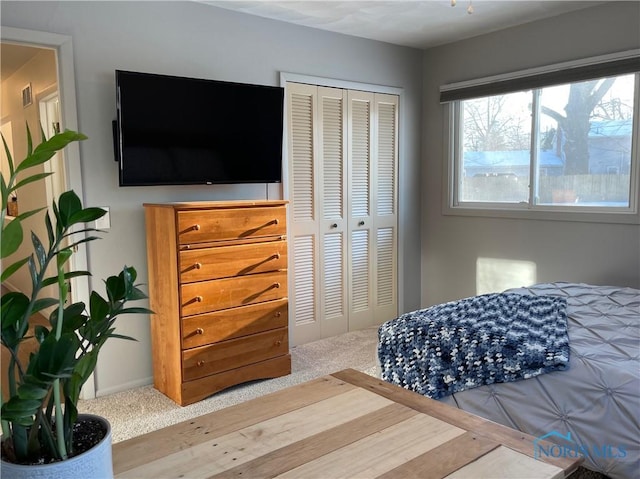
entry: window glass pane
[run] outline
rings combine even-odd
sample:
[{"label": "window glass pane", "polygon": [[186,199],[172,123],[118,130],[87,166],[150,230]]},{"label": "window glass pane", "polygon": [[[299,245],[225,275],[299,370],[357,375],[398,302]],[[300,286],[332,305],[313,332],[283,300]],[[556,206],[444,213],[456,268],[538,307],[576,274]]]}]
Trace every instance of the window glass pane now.
[{"label": "window glass pane", "polygon": [[547,205],[613,207],[629,207],[634,97],[634,74],[551,87],[541,89],[540,102],[538,156],[538,185],[536,203]]},{"label": "window glass pane", "polygon": [[462,151],[460,156],[459,185],[459,200],[463,202],[478,202],[511,203],[528,202],[531,153],[531,115],[532,93],[528,91],[463,101],[461,103],[461,137]]}]

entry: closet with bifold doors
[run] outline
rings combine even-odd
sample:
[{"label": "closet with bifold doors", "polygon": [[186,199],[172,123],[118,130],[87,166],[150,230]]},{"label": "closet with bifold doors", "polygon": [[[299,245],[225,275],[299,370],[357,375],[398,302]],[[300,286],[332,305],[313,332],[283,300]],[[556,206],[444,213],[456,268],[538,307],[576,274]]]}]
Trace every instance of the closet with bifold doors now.
[{"label": "closet with bifold doors", "polygon": [[397,316],[397,204],[398,160],[398,95],[287,82],[286,86],[288,162],[290,260],[289,264],[291,284],[289,295],[292,341],[299,344],[379,324]]}]

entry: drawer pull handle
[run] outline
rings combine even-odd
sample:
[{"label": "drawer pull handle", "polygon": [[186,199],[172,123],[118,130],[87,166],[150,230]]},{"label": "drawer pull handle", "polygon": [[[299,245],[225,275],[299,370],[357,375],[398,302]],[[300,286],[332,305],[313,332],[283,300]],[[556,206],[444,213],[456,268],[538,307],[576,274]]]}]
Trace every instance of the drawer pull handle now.
[{"label": "drawer pull handle", "polygon": [[202,367],[203,366],[205,361],[203,360],[198,360],[197,363],[196,363],[198,367]]},{"label": "drawer pull handle", "polygon": [[280,346],[282,343],[283,342],[279,340],[275,342],[276,347],[277,346]]},{"label": "drawer pull handle", "polygon": [[202,328],[198,328],[195,330],[196,334],[201,335],[205,332],[204,331]]},{"label": "drawer pull handle", "polygon": [[279,311],[278,311],[273,315],[278,318],[281,317],[282,313]]},{"label": "drawer pull handle", "polygon": [[277,225],[279,224],[279,220],[277,218],[272,221],[273,224]]},{"label": "drawer pull handle", "polygon": [[194,265],[195,270],[196,269],[200,269],[202,268],[202,264],[200,262],[196,262]]},{"label": "drawer pull handle", "polygon": [[276,288],[280,288],[280,286],[281,286],[279,282],[274,282],[273,287]]},{"label": "drawer pull handle", "polygon": [[195,301],[197,302],[201,302],[203,301],[203,297],[198,295],[198,296],[195,297]]},{"label": "drawer pull handle", "polygon": [[366,223],[364,221],[359,221],[358,226],[362,226]]},{"label": "drawer pull handle", "polygon": [[334,229],[338,227],[337,223],[334,223],[330,225],[330,228]]},{"label": "drawer pull handle", "polygon": [[280,253],[276,253],[272,255],[272,258],[275,259],[280,259],[281,257]]},{"label": "drawer pull handle", "polygon": [[199,224],[195,224],[192,228],[193,230],[198,231],[202,228],[201,227]]}]

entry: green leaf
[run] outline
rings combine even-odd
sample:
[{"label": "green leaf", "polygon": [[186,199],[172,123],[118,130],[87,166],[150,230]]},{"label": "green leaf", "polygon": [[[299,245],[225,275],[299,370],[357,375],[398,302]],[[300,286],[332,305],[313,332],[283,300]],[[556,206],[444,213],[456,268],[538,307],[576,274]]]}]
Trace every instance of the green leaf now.
[{"label": "green leaf", "polygon": [[76,364],[72,375],[70,379],[67,383],[68,388],[67,395],[75,402],[77,402],[82,387],[88,379],[95,369],[97,363],[99,348],[97,348],[90,351],[79,359]]},{"label": "green leaf", "polygon": [[132,285],[135,281],[137,277],[137,272],[134,267],[128,267],[126,265],[123,271],[128,275],[127,280],[128,284]]},{"label": "green leaf", "polygon": [[40,298],[34,302],[32,314],[34,314],[47,308],[54,306],[58,304],[58,300],[55,298]]},{"label": "green leaf", "polygon": [[65,229],[72,225],[71,218],[76,214],[82,210],[82,205],[80,199],[72,189],[61,194],[58,200],[58,205],[61,221],[64,229]]},{"label": "green leaf", "polygon": [[74,332],[70,332],[61,334],[60,339],[56,340],[55,335],[49,334],[41,344],[39,349],[30,362],[27,372],[39,380],[49,380],[68,377],[72,370],[75,360],[75,355],[79,347],[79,340]]},{"label": "green leaf", "polygon": [[35,256],[38,262],[41,271],[46,268],[47,253],[45,249],[40,240],[33,231],[31,234],[32,243],[34,247]]},{"label": "green leaf", "polygon": [[79,223],[85,223],[96,220],[102,217],[106,214],[106,210],[100,208],[94,207],[89,207],[78,212],[72,215],[69,220],[71,225]]},{"label": "green leaf", "polygon": [[60,270],[64,268],[64,266],[71,257],[72,255],[72,251],[68,249],[64,249],[60,251],[59,251],[57,255],[56,256],[56,261],[57,269]]},{"label": "green leaf", "polygon": [[55,239],[53,227],[50,216],[49,212],[47,210],[45,217],[45,223],[49,242],[49,246],[52,247],[54,243]]},{"label": "green leaf", "polygon": [[29,383],[24,383],[18,387],[18,393],[19,397],[23,400],[37,400],[42,401],[47,395],[50,389],[35,384]]},{"label": "green leaf", "polygon": [[51,150],[56,151],[63,149],[71,142],[85,140],[89,137],[85,135],[71,130],[65,130],[64,132],[58,133],[53,136],[48,140],[37,146],[34,152],[45,151]]},{"label": "green leaf", "polygon": [[[77,400],[65,394],[64,424],[64,429],[67,431],[72,431],[73,426],[77,420],[78,413],[76,405]],[[66,443],[67,450],[71,452],[73,451],[72,435],[70,433],[65,435]]]},{"label": "green leaf", "polygon": [[85,314],[68,314],[65,310],[63,328],[63,332],[74,332],[78,330],[84,326],[88,318]]},{"label": "green leaf", "polygon": [[39,344],[41,344],[46,338],[50,333],[50,331],[45,327],[41,325],[36,325],[34,328],[34,336]]},{"label": "green leaf", "polygon": [[120,315],[125,314],[154,314],[152,310],[142,307],[130,307],[132,308],[127,308],[120,310],[118,314]]},{"label": "green leaf", "polygon": [[[85,276],[91,276],[90,272],[84,271],[75,271],[69,272],[64,274],[64,279],[67,280],[78,277]],[[59,277],[55,276],[56,277],[49,277],[42,280],[42,286],[44,287],[52,285],[57,283]]]},{"label": "green leaf", "polygon": [[15,218],[21,221],[22,221],[46,209],[46,208],[42,207],[44,208],[39,208],[21,213],[17,216]]},{"label": "green leaf", "polygon": [[56,228],[55,233],[58,234],[62,235],[64,229],[63,224],[58,207],[58,206],[55,200],[52,203],[52,207],[54,214],[55,220],[55,224]]},{"label": "green leaf", "polygon": [[112,333],[112,334],[108,335],[110,336],[108,337],[121,339],[125,340],[138,341],[138,340],[134,338],[129,336]]},{"label": "green leaf", "polygon": [[9,197],[8,185],[7,184],[5,180],[4,175],[1,171],[0,174],[0,193],[2,201],[2,210],[6,210]]},{"label": "green leaf", "polygon": [[[63,333],[75,331],[84,325],[87,319],[85,312],[85,304],[81,302],[77,302],[63,309],[63,322],[62,329]],[[57,326],[58,314],[58,310],[56,309],[50,314],[50,323],[52,324],[52,328],[55,330]]]},{"label": "green leaf", "polygon": [[136,287],[133,287],[127,299],[130,300],[138,300],[147,299],[148,297],[143,291]]},{"label": "green leaf", "polygon": [[14,191],[30,183],[44,179],[52,175],[54,173],[52,172],[44,172],[46,173],[41,173],[33,175],[30,176],[22,180],[15,185],[11,188],[11,191]]},{"label": "green leaf", "polygon": [[72,142],[86,139],[86,136],[69,130],[55,135],[48,140],[41,143],[31,152],[32,146],[32,142],[30,133],[27,128],[28,151],[28,155],[16,168],[16,173],[44,163],[54,156],[56,152],[62,149]]},{"label": "green leaf", "polygon": [[29,256],[12,264],[3,270],[0,276],[0,281],[4,282],[17,271],[25,264],[26,264],[29,259]]},{"label": "green leaf", "polygon": [[1,336],[3,344],[11,350],[16,350],[27,332],[29,323],[26,314],[29,304],[29,299],[22,293],[13,292],[2,295],[2,307],[0,312],[2,319]]},{"label": "green leaf", "polygon": [[31,132],[28,123],[26,125],[27,146],[27,156],[30,156],[33,152],[33,144]]},{"label": "green leaf", "polygon": [[93,291],[90,296],[90,313],[91,321],[95,322],[104,320],[106,318],[110,311],[109,303],[101,296],[97,292]]},{"label": "green leaf", "polygon": [[108,297],[111,302],[115,302],[124,299],[126,292],[126,286],[123,279],[122,274],[119,276],[109,276],[105,282]]},{"label": "green leaf", "polygon": [[19,219],[15,218],[4,227],[2,231],[2,239],[0,247],[0,258],[5,258],[17,251],[23,240],[23,230]]},{"label": "green leaf", "polygon": [[25,316],[27,312],[30,300],[26,295],[20,292],[11,292],[4,294],[1,298],[0,309],[2,330],[3,334],[7,328],[16,329],[21,321],[26,321]]},{"label": "green leaf", "polygon": [[9,171],[9,175],[13,177],[14,171],[14,162],[11,153],[11,151],[4,137],[4,135],[1,135],[4,148],[6,156],[8,161]]},{"label": "green leaf", "polygon": [[32,285],[33,291],[37,291],[38,289],[38,274],[33,256],[32,254],[28,259],[27,264],[27,265],[30,275],[32,281]]},{"label": "green leaf", "polygon": [[2,406],[1,414],[3,420],[12,421],[24,426],[29,426],[33,423],[35,414],[41,406],[41,401],[33,399],[22,399],[17,396],[14,396]]},{"label": "green leaf", "polygon": [[[100,239],[102,238],[93,236],[91,237],[87,237],[80,240],[71,244],[69,244],[67,248],[73,248],[81,244],[95,240]],[[81,231],[77,231],[79,232],[74,232],[73,234],[81,233]],[[83,230],[86,231],[90,231],[88,230]]]}]

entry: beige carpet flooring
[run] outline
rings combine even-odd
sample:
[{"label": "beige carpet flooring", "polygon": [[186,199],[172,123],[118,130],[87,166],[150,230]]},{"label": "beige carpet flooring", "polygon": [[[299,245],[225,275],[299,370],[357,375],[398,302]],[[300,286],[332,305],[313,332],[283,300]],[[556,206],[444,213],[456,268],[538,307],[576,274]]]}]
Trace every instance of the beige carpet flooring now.
[{"label": "beige carpet flooring", "polygon": [[377,327],[361,330],[291,348],[292,364],[292,374],[279,378],[256,381],[227,389],[193,405],[181,407],[155,389],[151,385],[89,400],[80,401],[78,408],[79,412],[97,414],[107,419],[112,427],[113,442],[117,442],[208,413],[294,385],[347,368],[352,368],[372,375],[376,375],[376,361]]},{"label": "beige carpet flooring", "polygon": [[[229,388],[193,405],[181,407],[150,386],[130,390],[90,400],[79,401],[79,412],[96,414],[108,419],[112,427],[113,442],[117,442],[208,413],[294,385],[347,368],[352,368],[374,376],[377,374],[377,327],[347,333],[342,335],[298,346],[291,349],[292,363],[292,374],[284,377],[257,381]],[[604,475],[581,468],[572,475],[570,479],[608,479]]]}]

